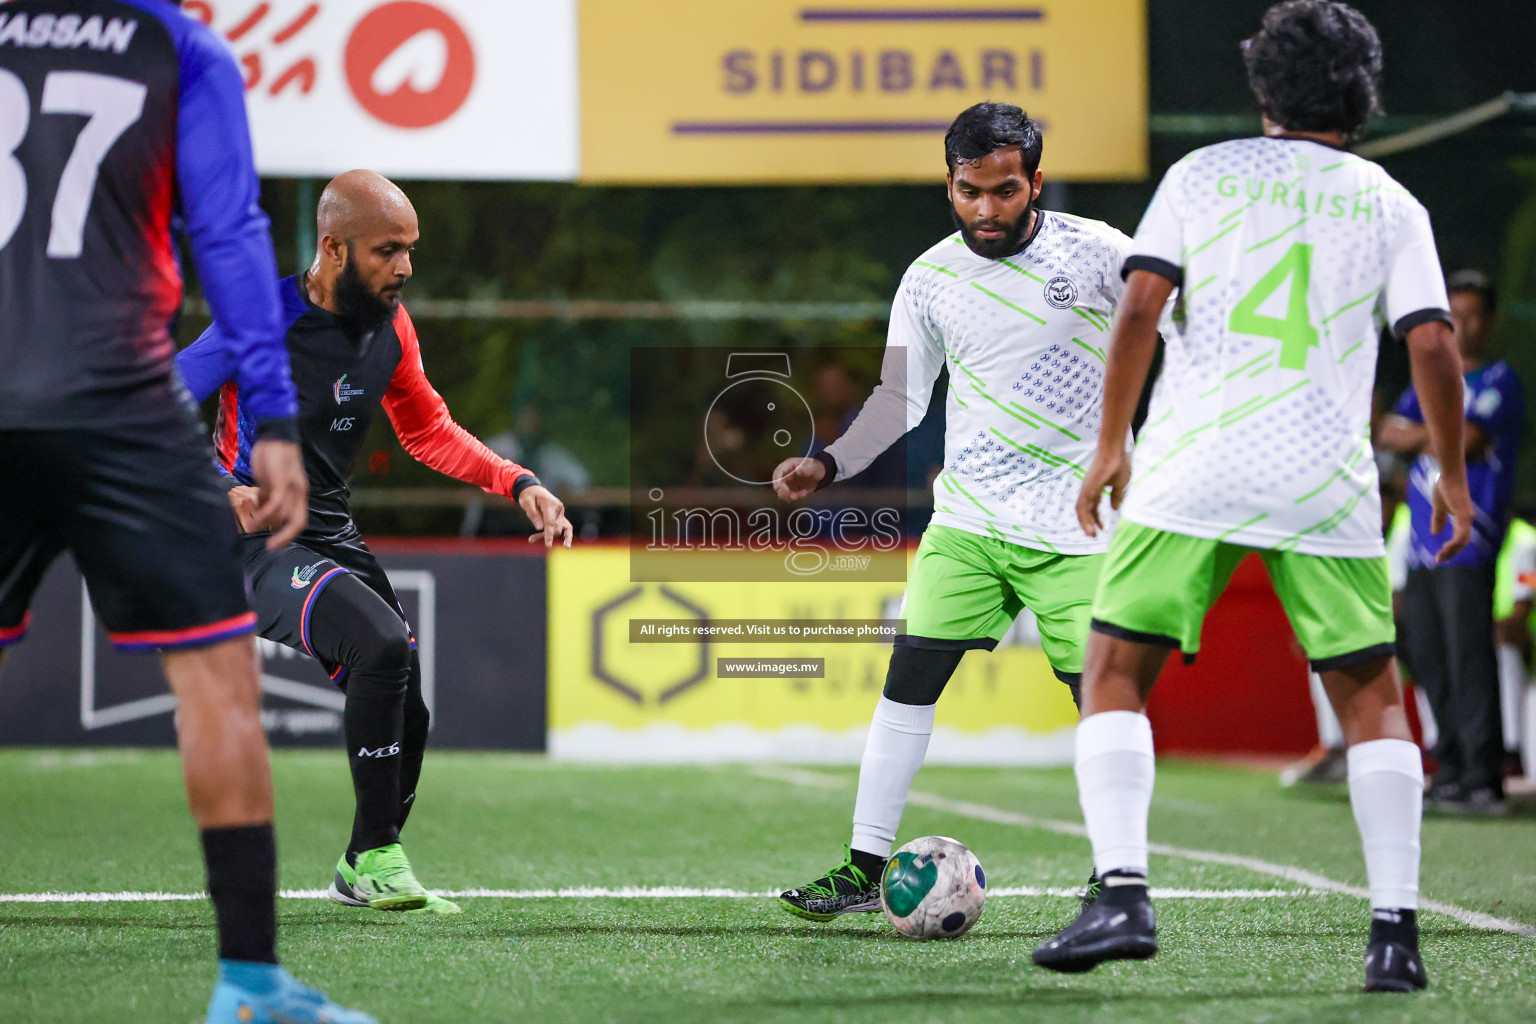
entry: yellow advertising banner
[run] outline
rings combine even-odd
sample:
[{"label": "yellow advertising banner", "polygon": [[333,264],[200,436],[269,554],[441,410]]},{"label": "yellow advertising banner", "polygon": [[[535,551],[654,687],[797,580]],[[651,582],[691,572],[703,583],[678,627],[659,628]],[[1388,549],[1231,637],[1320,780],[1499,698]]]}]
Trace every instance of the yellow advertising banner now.
[{"label": "yellow advertising banner", "polygon": [[[855,764],[886,673],[889,644],[815,641],[757,642],[632,642],[631,620],[867,620],[898,617],[902,583],[753,582],[749,583],[630,583],[628,549],[607,545],[556,551],[549,557],[549,749],[554,758],[636,761],[767,760]],[[1042,652],[1027,641],[1005,642],[994,652],[968,652],[939,703],[930,761],[977,764],[1069,764],[1076,714],[1065,686],[1055,678]],[[819,678],[721,678],[721,658],[822,660]],[[677,558],[712,557],[679,552]]]},{"label": "yellow advertising banner", "polygon": [[609,183],[923,182],[943,175],[943,133],[960,110],[987,99],[1017,104],[1045,124],[1042,167],[1048,177],[1076,180],[1132,180],[1147,174],[1147,90],[1144,0],[693,0],[579,0],[582,181]]}]

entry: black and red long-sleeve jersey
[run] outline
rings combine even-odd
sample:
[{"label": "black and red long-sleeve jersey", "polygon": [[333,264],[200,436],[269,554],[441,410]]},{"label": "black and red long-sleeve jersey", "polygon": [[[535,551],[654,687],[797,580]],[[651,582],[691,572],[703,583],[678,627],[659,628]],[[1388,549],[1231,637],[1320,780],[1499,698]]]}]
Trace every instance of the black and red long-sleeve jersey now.
[{"label": "black and red long-sleeve jersey", "polygon": [[[403,305],[389,323],[359,337],[344,330],[340,317],[311,303],[301,279],[288,277],[279,286],[287,326],[285,339],[299,398],[299,426],[310,491],[310,521],[304,535],[334,538],[352,531],[348,481],[375,411],[382,405],[406,451],[423,464],[492,493],[513,498],[538,481],[530,470],[498,456],[454,421],[447,406],[426,377],[415,327]],[[220,402],[214,437],[219,465],[242,484],[254,483],[249,459],[257,430],[233,376],[234,352],[224,326],[216,321],[197,341],[177,356],[177,367],[198,402],[219,390]]]}]

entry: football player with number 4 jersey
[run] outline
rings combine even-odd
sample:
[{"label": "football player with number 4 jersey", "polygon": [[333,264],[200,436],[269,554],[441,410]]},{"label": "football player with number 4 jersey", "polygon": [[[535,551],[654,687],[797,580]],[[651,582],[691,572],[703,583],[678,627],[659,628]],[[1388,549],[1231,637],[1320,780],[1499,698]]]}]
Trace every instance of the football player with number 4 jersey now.
[{"label": "football player with number 4 jersey", "polygon": [[[1439,557],[1449,559],[1468,542],[1472,519],[1461,437],[1461,373],[1442,276],[1426,210],[1382,169],[1342,148],[1376,110],[1382,51],[1375,30],[1357,10],[1329,0],[1290,0],[1272,7],[1242,50],[1264,117],[1264,135],[1199,149],[1169,169],[1143,219],[1124,269],[1128,283],[1111,342],[1097,455],[1085,476],[1076,511],[1089,536],[1104,529],[1098,508],[1105,488],[1122,512],[1095,595],[1075,756],[1080,799],[1103,888],[1099,899],[1033,955],[1037,964],[1063,972],[1086,971],[1106,960],[1147,958],[1158,950],[1148,884],[1147,818],[1155,771],[1146,698],[1171,650],[1195,655],[1205,614],[1245,555],[1259,553],[1313,669],[1319,673],[1344,730],[1352,805],[1364,848],[1373,912],[1365,965],[1367,991],[1408,991],[1426,987],[1417,930],[1422,764],[1409,730],[1392,652],[1395,637],[1369,420],[1380,321],[1405,340],[1440,476],[1434,491],[1435,533],[1454,523]],[[1126,433],[1154,351],[1158,312],[1176,288],[1181,307],[1133,460],[1124,453]]]}]

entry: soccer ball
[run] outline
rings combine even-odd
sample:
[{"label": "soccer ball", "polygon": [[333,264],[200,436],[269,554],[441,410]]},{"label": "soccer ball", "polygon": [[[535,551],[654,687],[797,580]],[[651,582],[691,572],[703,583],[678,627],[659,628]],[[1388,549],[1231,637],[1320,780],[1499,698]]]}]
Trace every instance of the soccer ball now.
[{"label": "soccer ball", "polygon": [[888,861],[881,880],[882,904],[887,916],[899,932],[908,937],[920,940],[959,937],[972,927],[981,915],[985,903],[986,882],[983,870],[974,854],[960,842],[946,837],[930,836],[914,840],[901,847]]}]

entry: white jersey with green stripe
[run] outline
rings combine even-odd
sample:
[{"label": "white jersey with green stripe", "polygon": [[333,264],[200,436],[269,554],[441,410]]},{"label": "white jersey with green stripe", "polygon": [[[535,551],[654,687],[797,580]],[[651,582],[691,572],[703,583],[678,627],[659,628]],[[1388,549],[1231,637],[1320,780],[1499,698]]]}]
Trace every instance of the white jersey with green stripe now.
[{"label": "white jersey with green stripe", "polygon": [[1287,138],[1249,138],[1195,150],[1168,171],[1138,229],[1126,270],[1148,270],[1172,279],[1180,291],[1146,425],[1137,440],[1124,517],[1146,526],[1253,547],[1339,557],[1378,557],[1384,554],[1377,474],[1368,433],[1380,327],[1390,323],[1399,336],[1428,320],[1448,320],[1448,300],[1427,212],[1377,164],[1320,143]]},{"label": "white jersey with green stripe", "polygon": [[933,522],[1030,548],[1069,554],[1091,554],[1107,550],[1107,537],[1088,538],[1077,523],[1074,508],[1083,472],[1094,453],[1100,424],[1105,353],[1110,321],[1123,289],[1120,273],[1131,239],[1104,223],[1041,210],[1033,234],[1021,252],[1000,260],[977,256],[956,233],[928,250],[907,271],[893,303],[882,380],[846,433],[828,448],[842,478],[852,476],[922,420],[941,369],[948,367],[944,468],[935,481]]}]

